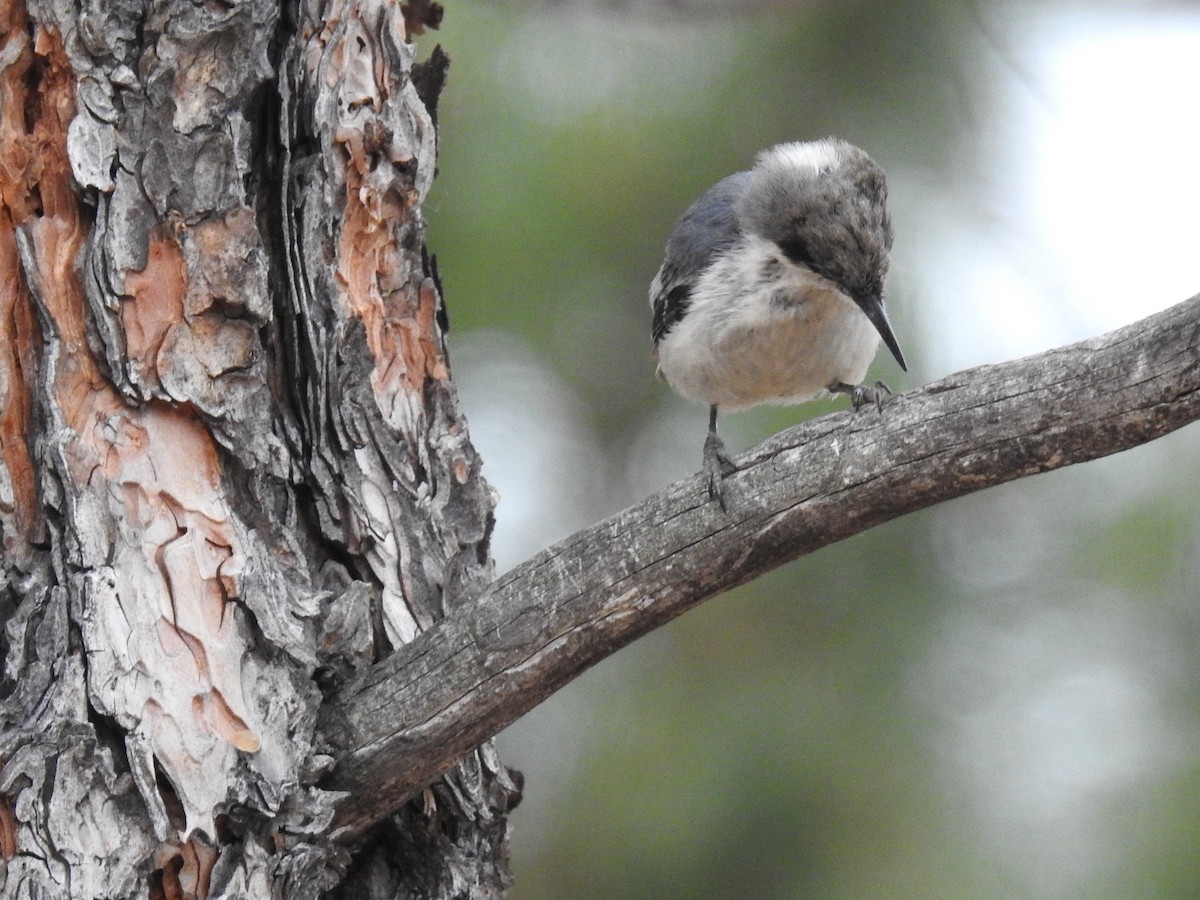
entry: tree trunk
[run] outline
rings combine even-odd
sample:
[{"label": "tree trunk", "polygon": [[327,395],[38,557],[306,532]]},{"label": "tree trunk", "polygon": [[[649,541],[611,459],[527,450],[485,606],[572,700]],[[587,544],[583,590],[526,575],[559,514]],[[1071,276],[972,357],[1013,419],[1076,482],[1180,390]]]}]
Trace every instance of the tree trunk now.
[{"label": "tree trunk", "polygon": [[489,897],[507,887],[506,817],[520,790],[487,743],[348,850],[326,836],[339,796],[316,786],[335,761],[336,745],[316,727],[323,696],[441,619],[457,598],[479,592],[492,575],[488,549],[493,500],[457,409],[444,342],[445,321],[434,262],[425,249],[421,205],[434,178],[436,101],[447,63],[439,51],[418,65],[408,39],[441,9],[374,2],[229,3],[0,0],[0,497],[3,680],[0,684],[0,839],[5,897]]}]

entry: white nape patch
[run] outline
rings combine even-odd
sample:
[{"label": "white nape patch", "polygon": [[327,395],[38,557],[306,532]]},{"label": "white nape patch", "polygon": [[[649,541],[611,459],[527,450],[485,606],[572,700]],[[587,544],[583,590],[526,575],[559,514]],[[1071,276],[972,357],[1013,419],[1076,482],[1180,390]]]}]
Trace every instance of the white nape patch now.
[{"label": "white nape patch", "polygon": [[659,371],[673,388],[687,398],[731,410],[763,403],[787,404],[818,397],[831,382],[860,383],[880,344],[879,335],[859,307],[831,282],[807,269],[788,262],[773,242],[751,235],[712,262],[695,284],[686,313],[658,345]]},{"label": "white nape patch", "polygon": [[822,139],[809,142],[795,142],[780,144],[760,153],[756,161],[757,167],[763,168],[775,165],[783,165],[800,169],[807,169],[815,173],[834,167],[841,161],[841,152],[839,143],[831,139]]}]

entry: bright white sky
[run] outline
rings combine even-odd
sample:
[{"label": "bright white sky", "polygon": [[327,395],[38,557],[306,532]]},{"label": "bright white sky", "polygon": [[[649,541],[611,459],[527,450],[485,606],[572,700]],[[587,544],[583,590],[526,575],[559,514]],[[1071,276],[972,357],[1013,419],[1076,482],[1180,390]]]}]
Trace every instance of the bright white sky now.
[{"label": "bright white sky", "polygon": [[1200,290],[1200,173],[1195,159],[1200,142],[1197,89],[1200,84],[1200,14],[1173,11],[1133,16],[1059,15],[1006,38],[1015,58],[1006,116],[989,127],[981,183],[994,196],[969,198],[982,221],[964,227],[962,213],[934,200],[929,209],[915,211],[937,235],[936,244],[921,249],[933,256],[934,279],[923,279],[921,293],[938,325],[921,331],[942,346],[932,346],[931,374],[1021,355],[1110,330],[1185,299]]},{"label": "bright white sky", "polygon": [[1042,67],[1054,118],[1042,124],[1036,170],[1028,185],[1036,213],[1043,222],[1050,246],[1063,261],[1074,293],[1102,327],[1113,327],[1180,301],[1200,290],[1200,171],[1196,165],[1200,139],[1197,90],[1200,85],[1200,17],[1194,13],[1102,22],[1090,28],[1068,19],[1045,34]]}]

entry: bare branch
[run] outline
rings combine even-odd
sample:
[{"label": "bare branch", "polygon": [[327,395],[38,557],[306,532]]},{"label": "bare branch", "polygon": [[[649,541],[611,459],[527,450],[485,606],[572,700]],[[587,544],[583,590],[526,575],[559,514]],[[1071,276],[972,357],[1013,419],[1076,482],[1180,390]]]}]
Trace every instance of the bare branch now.
[{"label": "bare branch", "polygon": [[812,551],[913,511],[1007,481],[1112,454],[1155,439],[1200,417],[1200,295],[1182,304],[1096,339],[1011,362],[961,372],[893,399],[882,411],[838,412],[788,429],[743,455],[727,488],[728,515],[708,500],[699,478],[690,478],[562,541],[509,572],[330,700],[325,726],[345,747],[329,786],[351,793],[336,822],[339,838],[351,839],[393,810],[469,751],[607,655],[703,601]]}]

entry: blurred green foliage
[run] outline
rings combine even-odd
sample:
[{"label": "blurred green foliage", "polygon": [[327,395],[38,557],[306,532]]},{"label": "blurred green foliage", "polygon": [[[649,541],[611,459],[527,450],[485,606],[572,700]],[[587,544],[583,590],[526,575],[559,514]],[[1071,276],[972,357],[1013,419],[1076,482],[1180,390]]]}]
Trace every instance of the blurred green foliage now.
[{"label": "blurred green foliage", "polygon": [[[1188,429],[1148,448],[924,511],[820,552],[711,602],[624,650],[549,700],[500,738],[505,757],[527,775],[527,799],[513,816],[514,898],[1182,898],[1200,896],[1200,747],[1197,484],[1200,443]],[[653,379],[646,291],[673,220],[699,192],[774,142],[836,134],[863,146],[891,173],[899,233],[888,307],[914,371],[904,376],[882,355],[874,372],[902,390],[938,376],[939,340],[956,331],[943,312],[921,314],[923,284],[939,275],[921,255],[920,209],[961,194],[963,223],[982,210],[979,156],[1010,93],[1037,89],[1005,51],[1055,9],[1097,15],[1114,4],[810,3],[707,16],[666,5],[512,5],[454,0],[437,35],[454,60],[441,108],[440,178],[425,209],[452,316],[452,359],[487,474],[502,491],[497,537],[513,522],[540,521],[537,540],[566,533],[698,468],[705,417]],[[726,420],[733,449],[842,403],[830,401],[793,409],[759,410]],[[507,369],[486,368],[483,349],[502,347],[514,335],[525,361]],[[568,398],[537,418],[523,418],[531,394]],[[536,436],[561,464],[527,462]],[[497,437],[496,419],[540,432]]]}]

